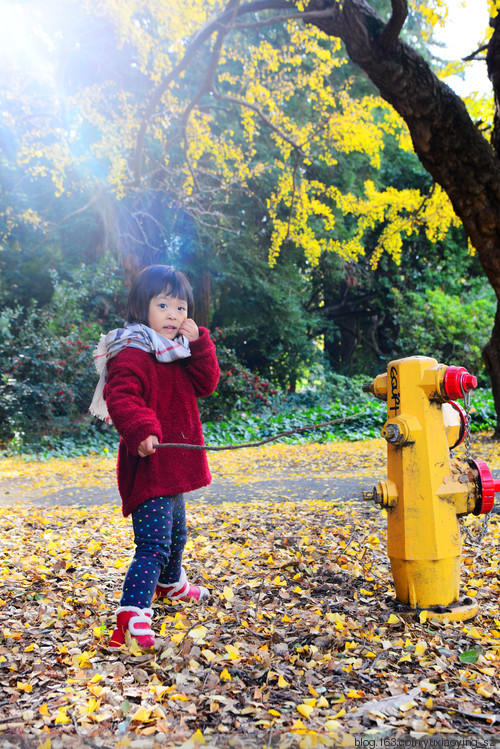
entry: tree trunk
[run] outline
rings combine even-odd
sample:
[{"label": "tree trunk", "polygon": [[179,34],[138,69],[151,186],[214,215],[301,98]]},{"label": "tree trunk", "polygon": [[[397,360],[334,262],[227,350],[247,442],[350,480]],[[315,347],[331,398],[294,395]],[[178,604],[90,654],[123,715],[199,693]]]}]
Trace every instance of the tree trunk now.
[{"label": "tree trunk", "polygon": [[[487,370],[492,383],[492,391],[496,413],[500,414],[500,302],[498,302],[494,325],[490,340],[483,349],[483,357],[485,361]],[[493,439],[500,439],[500,427],[497,420],[497,425],[493,435]]]},{"label": "tree trunk", "polygon": [[210,273],[206,270],[201,277],[194,283],[195,313],[195,318],[198,325],[208,328],[210,323],[211,282]]},{"label": "tree trunk", "polygon": [[[436,77],[425,60],[407,45],[398,39],[401,22],[401,10],[406,8],[405,0],[392,0],[393,16],[387,27],[365,0],[310,0],[307,10],[330,10],[331,14],[310,21],[329,35],[339,37],[344,41],[350,59],[361,67],[378,89],[381,95],[404,119],[410,131],[415,152],[425,168],[448,195],[454,208],[474,246],[489,282],[500,300],[500,163],[494,148],[486,140],[469,116],[462,100],[447,86]],[[498,313],[492,338],[485,350],[497,409],[497,426],[494,434],[500,437],[500,325]],[[500,80],[500,75],[494,76],[497,56],[492,53],[498,47],[499,31],[495,29],[491,43],[492,51],[489,61],[489,74],[493,82]]]}]

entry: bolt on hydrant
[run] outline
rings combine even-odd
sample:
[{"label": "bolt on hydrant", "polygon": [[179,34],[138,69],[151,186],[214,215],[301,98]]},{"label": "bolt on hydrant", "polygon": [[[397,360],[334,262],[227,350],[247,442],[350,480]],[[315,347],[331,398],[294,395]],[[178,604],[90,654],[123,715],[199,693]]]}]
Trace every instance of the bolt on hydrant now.
[{"label": "bolt on hydrant", "polygon": [[475,617],[478,605],[471,599],[459,600],[461,552],[461,537],[458,518],[468,514],[488,514],[493,507],[495,491],[500,491],[500,481],[494,481],[486,462],[471,459],[467,448],[465,459],[453,458],[451,452],[466,436],[469,441],[469,416],[454,400],[468,397],[469,392],[477,386],[477,380],[462,367],[444,365],[429,357],[414,356],[390,362],[386,372],[363,386],[363,390],[387,402],[387,420],[381,432],[387,443],[387,480],[379,482],[372,492],[363,492],[363,499],[372,500],[387,510],[387,547],[398,601],[415,609],[426,610],[428,618],[462,621]]}]

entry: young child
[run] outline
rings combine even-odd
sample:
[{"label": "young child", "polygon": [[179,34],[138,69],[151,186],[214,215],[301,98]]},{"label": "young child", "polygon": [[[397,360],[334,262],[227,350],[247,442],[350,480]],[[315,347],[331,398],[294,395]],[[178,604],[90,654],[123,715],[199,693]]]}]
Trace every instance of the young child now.
[{"label": "young child", "polygon": [[201,600],[209,595],[207,588],[190,584],[181,563],[187,532],[183,493],[208,485],[211,480],[205,451],[176,448],[155,448],[160,442],[204,444],[196,398],[211,395],[217,386],[219,371],[215,348],[207,329],[198,327],[193,319],[193,297],[190,285],[184,274],[168,266],[155,265],[142,270],[129,293],[126,328],[113,331],[101,339],[96,356],[102,374],[90,412],[103,417],[107,416],[106,409],[121,437],[118,456],[117,475],[124,517],[131,514],[136,551],[125,578],[117,619],[117,625],[109,642],[109,647],[120,647],[124,642],[127,629],[143,649],[154,646],[154,634],[151,628],[152,611],[150,607],[154,594],[176,600]]}]

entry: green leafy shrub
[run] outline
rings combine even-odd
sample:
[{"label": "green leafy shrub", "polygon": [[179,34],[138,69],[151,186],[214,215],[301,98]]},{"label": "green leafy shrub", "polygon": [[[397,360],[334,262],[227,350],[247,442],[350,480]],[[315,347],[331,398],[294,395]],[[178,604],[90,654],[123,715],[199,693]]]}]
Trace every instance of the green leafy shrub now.
[{"label": "green leafy shrub", "polygon": [[[203,427],[206,444],[219,446],[259,441],[272,436],[295,429],[332,420],[350,418],[337,424],[288,435],[280,441],[291,444],[311,442],[354,441],[378,437],[386,418],[386,403],[359,391],[348,378],[340,378],[348,384],[345,393],[337,387],[338,399],[320,404],[317,392],[306,392],[280,400],[278,413],[276,402],[258,412],[234,411],[223,420],[204,422]],[[26,458],[47,459],[51,457],[64,457],[116,451],[118,444],[118,435],[112,427],[81,423],[74,425],[73,433],[64,435],[47,434],[30,443],[28,434],[22,442],[18,438],[10,442],[8,448],[3,451],[4,455],[22,453]],[[497,422],[491,392],[484,389],[473,391],[472,402],[474,410],[471,416],[471,427],[473,432],[493,428]],[[315,400],[314,405],[298,406],[298,398]],[[359,378],[360,383],[367,378]]]},{"label": "green leafy shrub", "polygon": [[238,359],[234,351],[227,347],[224,342],[225,335],[223,330],[217,328],[210,334],[217,348],[217,353],[221,374],[216,391],[210,396],[199,400],[200,415],[203,421],[217,421],[228,417],[233,410],[244,410],[261,411],[271,404],[271,398],[277,394],[277,389],[268,380],[248,370]]},{"label": "green leafy shrub", "polygon": [[497,420],[494,404],[492,390],[482,389],[472,390],[471,399],[471,431],[476,432],[495,428]]},{"label": "green leafy shrub", "polygon": [[471,293],[471,298],[448,294],[441,288],[426,290],[417,294],[412,292],[404,295],[395,290],[396,307],[395,316],[399,331],[395,352],[391,357],[418,355],[430,356],[445,364],[465,366],[468,370],[479,378],[482,384],[488,384],[482,354],[482,350],[490,336],[495,314],[496,304],[491,288],[483,283],[483,289]]},{"label": "green leafy shrub", "polygon": [[[99,314],[99,305],[95,303],[97,295],[103,295],[104,276],[107,280],[107,293],[111,294],[117,285],[108,272],[100,274],[96,269],[82,268],[71,281],[61,281],[55,272],[51,274],[54,289],[51,301],[39,309],[33,304],[28,308],[3,309],[0,315],[0,367],[2,374],[0,381],[0,440],[6,442],[18,435],[29,441],[31,435],[75,430],[75,424],[88,409],[97,379],[93,374],[92,352],[102,330],[102,319],[91,319],[91,312]],[[114,323],[113,316],[108,314],[109,321]]]},{"label": "green leafy shrub", "polygon": [[[207,422],[203,426],[206,444],[222,445],[230,443],[256,442],[281,433],[339,419],[339,423],[288,435],[281,440],[288,443],[325,442],[337,440],[352,441],[378,437],[385,420],[385,404],[375,400],[364,404],[334,402],[328,406],[317,405],[312,408],[297,409],[293,404],[287,412],[275,413],[271,410],[256,414],[246,412],[235,414],[230,420],[218,422]],[[346,421],[341,421],[346,417],[350,418]]]}]

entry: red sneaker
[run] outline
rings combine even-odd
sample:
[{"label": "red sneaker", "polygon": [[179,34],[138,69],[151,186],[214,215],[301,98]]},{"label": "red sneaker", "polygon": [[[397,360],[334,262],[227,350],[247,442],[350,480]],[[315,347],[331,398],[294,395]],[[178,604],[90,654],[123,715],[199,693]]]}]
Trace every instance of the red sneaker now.
[{"label": "red sneaker", "polygon": [[208,589],[202,586],[193,585],[188,582],[185,570],[183,567],[181,570],[181,577],[177,583],[166,585],[157,584],[156,589],[156,595],[161,598],[168,598],[174,601],[178,600],[183,601],[188,601],[192,600],[199,602],[209,597],[210,593]]},{"label": "red sneaker", "polygon": [[150,627],[152,614],[152,609],[141,609],[137,607],[119,607],[116,612],[117,618],[117,626],[114,630],[108,643],[108,647],[114,648],[118,648],[125,644],[125,632],[128,630],[131,636],[135,637],[140,647],[145,649],[149,649],[153,647],[155,642],[154,634]]}]

